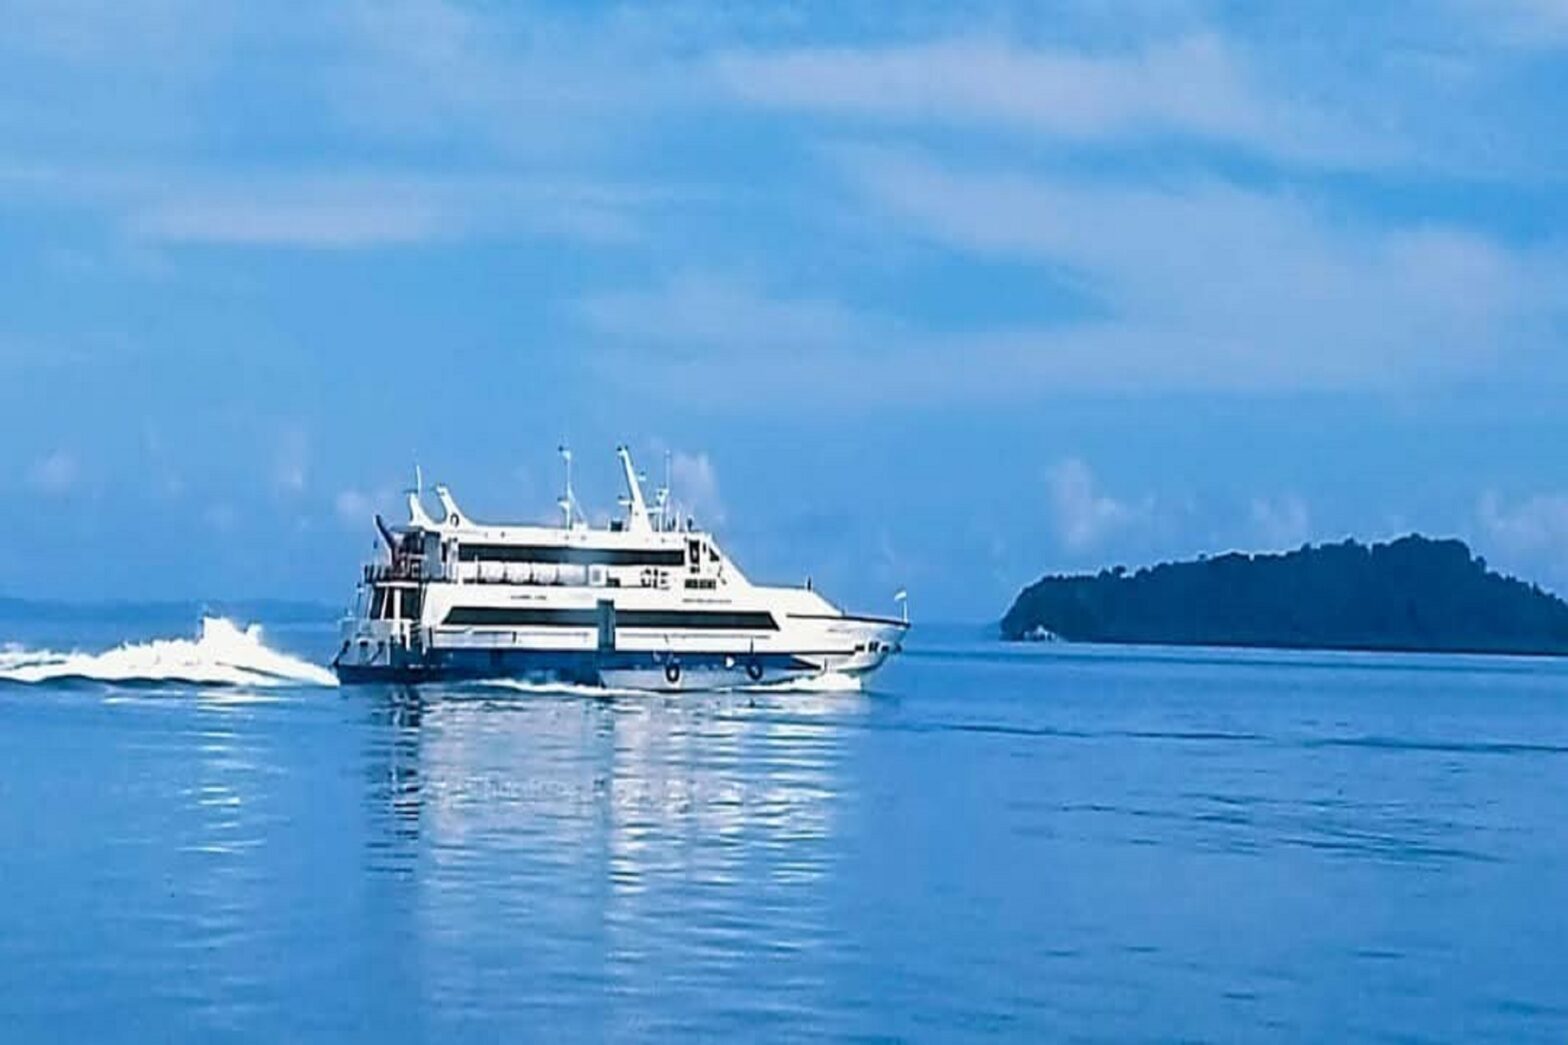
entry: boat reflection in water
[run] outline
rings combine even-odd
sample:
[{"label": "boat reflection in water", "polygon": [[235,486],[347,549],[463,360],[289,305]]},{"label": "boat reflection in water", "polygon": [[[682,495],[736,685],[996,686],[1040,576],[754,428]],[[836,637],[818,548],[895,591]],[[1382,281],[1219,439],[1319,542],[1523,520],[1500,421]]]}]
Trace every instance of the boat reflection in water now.
[{"label": "boat reflection in water", "polygon": [[[793,1026],[826,1012],[821,954],[805,975],[791,957],[838,945],[831,876],[844,848],[833,839],[853,803],[855,789],[844,779],[846,743],[871,701],[857,692],[605,694],[601,690],[516,692],[489,685],[359,690],[374,724],[369,762],[369,867],[375,877],[398,883],[386,897],[404,916],[419,972],[407,981],[426,997],[425,1011],[460,1020],[464,1013],[505,1024],[522,1012],[556,1014],[555,1032],[636,1034],[739,1028],[690,1026],[694,1012],[722,1020],[723,1008],[694,1001],[722,990],[751,1021],[770,1013]],[[614,1006],[585,1005],[585,994],[615,997]]]}]

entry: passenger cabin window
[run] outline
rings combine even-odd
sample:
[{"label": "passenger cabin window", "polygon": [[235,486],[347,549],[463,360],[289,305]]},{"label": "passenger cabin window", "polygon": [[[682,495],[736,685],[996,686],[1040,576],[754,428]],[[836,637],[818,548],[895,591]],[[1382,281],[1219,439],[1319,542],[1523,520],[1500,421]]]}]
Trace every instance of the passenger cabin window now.
[{"label": "passenger cabin window", "polygon": [[405,619],[416,620],[420,618],[422,610],[422,591],[417,588],[398,589],[383,587],[376,587],[373,592],[370,614],[370,619],[387,620]]}]

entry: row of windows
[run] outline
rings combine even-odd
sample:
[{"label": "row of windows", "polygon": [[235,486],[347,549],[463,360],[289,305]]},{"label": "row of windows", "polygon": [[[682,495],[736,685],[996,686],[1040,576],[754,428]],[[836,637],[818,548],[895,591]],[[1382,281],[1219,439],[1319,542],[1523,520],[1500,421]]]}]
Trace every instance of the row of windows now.
[{"label": "row of windows", "polygon": [[376,586],[373,590],[369,615],[370,619],[392,620],[396,619],[417,620],[421,617],[422,599],[422,591],[417,588],[394,589],[380,586]]},{"label": "row of windows", "polygon": [[461,544],[459,548],[459,561],[521,562],[551,564],[678,567],[685,561],[681,549],[649,549],[511,545],[497,544]]},{"label": "row of windows", "polygon": [[[613,619],[618,628],[654,628],[676,630],[700,629],[709,630],[778,630],[773,614],[762,611],[615,610]],[[599,627],[599,611],[593,608],[505,607],[454,607],[443,621],[446,625],[506,627],[547,626],[590,628]]]}]

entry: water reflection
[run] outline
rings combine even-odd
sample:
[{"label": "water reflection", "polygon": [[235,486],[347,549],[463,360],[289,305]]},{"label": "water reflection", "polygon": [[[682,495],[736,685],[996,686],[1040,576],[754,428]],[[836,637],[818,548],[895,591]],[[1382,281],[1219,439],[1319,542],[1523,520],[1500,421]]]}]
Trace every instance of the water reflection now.
[{"label": "water reflection", "polygon": [[411,686],[386,691],[370,709],[372,741],[367,765],[367,804],[373,819],[367,842],[371,854],[370,870],[411,876],[416,869],[421,833],[423,798],[420,759],[420,729],[423,719],[423,700]]},{"label": "water reflection", "polygon": [[[867,701],[856,694],[514,695],[454,687],[365,691],[372,728],[368,768],[370,871],[412,877],[406,915],[422,952],[423,986],[447,1016],[502,1021],[520,1011],[556,1013],[573,1031],[631,1037],[659,1030],[689,1033],[694,1012],[722,1021],[724,1010],[692,1004],[694,996],[722,989],[743,1009],[747,996],[792,1022],[826,1010],[810,996],[824,988],[819,979],[788,974],[788,956],[830,944],[836,938],[830,892],[822,888],[844,848],[833,839],[857,792],[846,778],[846,746]],[[588,990],[622,1000],[608,1008],[581,1004]]]},{"label": "water reflection", "polygon": [[0,688],[0,883],[0,969],[4,1040],[194,1039],[313,1041],[840,1038],[965,1040],[993,1032],[1023,1040],[1446,1037],[1501,1041],[1568,1040],[1560,980],[1568,903],[1568,837],[1556,796],[1568,792],[1567,669],[1334,672],[1101,657],[996,657],[987,646],[970,659],[907,657],[894,695],[616,697],[467,690],[208,690],[200,686]]}]

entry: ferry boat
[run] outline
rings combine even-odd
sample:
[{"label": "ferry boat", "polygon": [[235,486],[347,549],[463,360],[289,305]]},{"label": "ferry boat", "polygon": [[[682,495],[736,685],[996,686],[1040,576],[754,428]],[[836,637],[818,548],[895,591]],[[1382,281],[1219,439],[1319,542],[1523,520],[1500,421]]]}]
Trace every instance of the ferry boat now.
[{"label": "ferry boat", "polygon": [[672,517],[669,480],[649,506],[627,447],[617,451],[626,486],[622,516],[601,527],[588,526],[572,493],[570,451],[562,449],[567,471],[561,525],[493,524],[471,520],[444,485],[434,487],[442,514],[429,515],[419,486],[408,494],[408,524],[394,528],[375,516],[385,552],[364,568],[353,611],[345,618],[333,667],[343,683],[501,678],[660,690],[699,689],[768,684],[824,675],[865,676],[900,650],[909,625],[906,602],[899,617],[846,614],[806,584],[796,587],[753,585],[710,533]]}]

